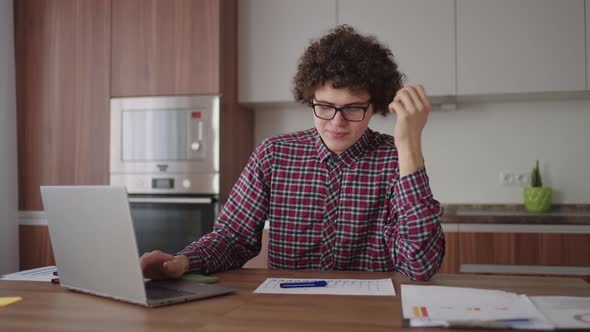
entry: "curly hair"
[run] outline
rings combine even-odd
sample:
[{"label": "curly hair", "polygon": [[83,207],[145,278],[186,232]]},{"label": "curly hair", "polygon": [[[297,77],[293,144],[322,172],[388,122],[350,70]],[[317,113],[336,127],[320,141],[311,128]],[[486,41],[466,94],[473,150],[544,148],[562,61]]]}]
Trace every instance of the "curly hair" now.
[{"label": "curly hair", "polygon": [[336,27],[320,39],[312,41],[300,59],[296,74],[293,80],[293,95],[296,101],[311,106],[315,90],[329,81],[335,89],[348,88],[355,91],[364,90],[370,94],[373,107],[376,113],[388,114],[388,105],[392,100],[398,90],[402,88],[406,76],[398,71],[398,67],[390,50],[378,42],[374,36],[364,36],[359,34],[351,27],[347,25],[341,25]]}]

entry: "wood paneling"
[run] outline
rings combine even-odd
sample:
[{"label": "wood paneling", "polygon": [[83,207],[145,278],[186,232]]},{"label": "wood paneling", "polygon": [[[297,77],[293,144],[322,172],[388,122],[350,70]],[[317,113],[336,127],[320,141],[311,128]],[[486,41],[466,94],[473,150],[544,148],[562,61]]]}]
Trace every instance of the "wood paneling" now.
[{"label": "wood paneling", "polygon": [[535,265],[578,266],[590,266],[590,234],[565,234],[543,233],[460,233],[460,264],[502,264]]},{"label": "wood paneling", "polygon": [[111,72],[112,96],[177,95],[219,93],[220,25],[220,0],[117,0],[112,2],[112,68]]},{"label": "wood paneling", "polygon": [[459,233],[453,232],[445,232],[445,256],[441,267],[438,273],[459,273],[459,253],[460,249],[459,244]]},{"label": "wood paneling", "polygon": [[51,247],[47,226],[19,225],[19,243],[20,265],[20,269],[23,270],[51,265],[55,265],[55,262]]},{"label": "wood paneling", "polygon": [[108,184],[109,156],[108,143],[109,111],[110,21],[110,1],[98,0],[15,0],[15,34],[19,176],[19,210],[43,210],[38,186],[57,184]]},{"label": "wood paneling", "polygon": [[246,164],[253,149],[253,134],[254,126],[253,111],[238,105],[237,100],[238,91],[237,82],[237,46],[238,42],[237,19],[237,0],[221,0],[221,50],[221,90],[222,96],[221,127],[220,198],[222,202],[226,201],[230,191]]}]

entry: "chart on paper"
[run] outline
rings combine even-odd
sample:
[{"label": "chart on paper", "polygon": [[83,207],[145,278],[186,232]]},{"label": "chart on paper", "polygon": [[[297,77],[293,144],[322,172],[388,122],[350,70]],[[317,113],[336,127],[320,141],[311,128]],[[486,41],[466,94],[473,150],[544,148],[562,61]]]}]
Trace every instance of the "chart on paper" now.
[{"label": "chart on paper", "polygon": [[559,328],[564,328],[572,329],[577,328],[590,329],[590,297],[570,297],[548,296],[538,296],[536,297],[531,297],[531,299],[536,306]]},{"label": "chart on paper", "polygon": [[[332,295],[358,295],[381,296],[395,296],[395,290],[391,279],[313,279],[309,278],[305,279],[299,278],[268,278],[253,292],[264,294],[309,294]],[[322,287],[281,288],[280,283],[297,283],[318,281],[320,280],[326,281],[328,285]]]}]

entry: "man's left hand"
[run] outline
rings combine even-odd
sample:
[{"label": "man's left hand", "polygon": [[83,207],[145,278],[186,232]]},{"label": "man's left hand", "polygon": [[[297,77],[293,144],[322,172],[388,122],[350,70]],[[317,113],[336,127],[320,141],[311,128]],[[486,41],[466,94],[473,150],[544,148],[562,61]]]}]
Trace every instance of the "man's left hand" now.
[{"label": "man's left hand", "polygon": [[395,143],[398,150],[400,167],[400,177],[417,171],[423,167],[424,165],[421,147],[421,138],[431,107],[429,100],[422,85],[405,86],[397,92],[393,100],[388,107],[390,112],[395,112],[397,116],[394,132]]}]

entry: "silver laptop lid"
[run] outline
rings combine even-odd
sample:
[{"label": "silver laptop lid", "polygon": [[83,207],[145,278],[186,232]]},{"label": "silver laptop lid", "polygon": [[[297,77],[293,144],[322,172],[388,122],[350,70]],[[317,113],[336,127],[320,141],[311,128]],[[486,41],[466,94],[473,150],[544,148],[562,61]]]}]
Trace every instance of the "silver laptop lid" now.
[{"label": "silver laptop lid", "polygon": [[65,287],[108,297],[116,298],[138,303],[147,303],[144,281],[139,262],[139,256],[125,188],[106,186],[42,186],[41,190],[43,202],[48,222],[51,241],[61,284]]}]

